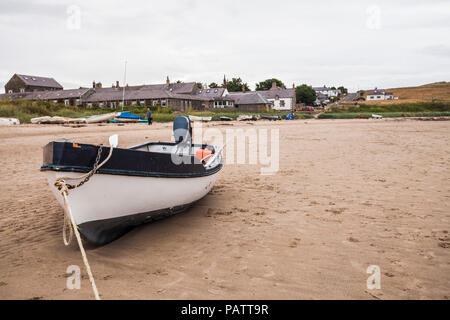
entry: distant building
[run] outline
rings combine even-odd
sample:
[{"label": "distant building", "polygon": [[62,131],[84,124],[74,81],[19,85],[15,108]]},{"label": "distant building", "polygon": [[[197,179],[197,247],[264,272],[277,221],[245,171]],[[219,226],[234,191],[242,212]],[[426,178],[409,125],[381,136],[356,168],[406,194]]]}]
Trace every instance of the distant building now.
[{"label": "distant building", "polygon": [[257,91],[262,97],[269,101],[272,109],[277,110],[291,110],[296,106],[296,101],[295,84],[292,89],[288,89],[277,87],[274,81],[270,90],[261,91]]},{"label": "distant building", "polygon": [[393,95],[394,94],[390,92],[386,92],[384,89],[380,89],[376,88],[373,90],[371,90],[367,92],[367,96],[366,100],[368,101],[381,100],[390,100],[394,99]]},{"label": "distant building", "polygon": [[322,87],[313,87],[313,89],[316,93],[316,95],[318,95],[320,94],[325,96],[329,98],[334,97],[338,97],[341,93],[341,91],[337,89],[334,89],[324,86]]},{"label": "distant building", "polygon": [[[84,88],[65,90],[51,78],[34,77],[18,75],[14,75],[7,85],[13,82],[16,89],[10,89],[4,94],[0,94],[0,99],[23,99],[36,101],[40,100],[72,106],[82,106],[88,108],[109,108],[114,109],[119,108],[123,104],[127,106],[154,106],[169,107],[175,111],[224,109],[231,110],[239,110],[251,112],[265,112],[271,109],[280,110],[291,110],[295,105],[295,89],[278,88],[274,82],[270,90],[251,92],[245,92],[244,87],[242,92],[228,92],[225,78],[223,87],[199,89],[195,82],[183,83],[171,83],[167,76],[166,83],[160,84],[128,86],[120,86],[118,81],[110,87],[105,87],[99,82],[93,82],[91,88]],[[34,86],[26,86],[27,81],[33,81]],[[36,85],[45,83],[46,87]],[[17,93],[17,88],[21,89]],[[46,88],[48,90],[40,90]]]},{"label": "distant building", "polygon": [[229,93],[225,86],[221,88],[213,88],[199,89],[193,94],[197,97],[201,97],[207,99],[207,102],[204,103],[204,109],[227,109],[235,107],[233,98],[229,97]]},{"label": "distant building", "polygon": [[264,112],[268,111],[271,107],[271,103],[260,94],[260,91],[248,92],[233,92],[228,95],[234,102],[235,106],[239,111],[252,112]]},{"label": "distant building", "polygon": [[62,90],[63,88],[55,79],[47,77],[14,74],[10,80],[6,83],[5,88],[5,93],[22,93],[38,91],[45,91]]},{"label": "distant building", "polygon": [[329,100],[328,96],[320,92],[316,93],[316,99],[315,104],[318,105],[326,105],[329,101]]},{"label": "distant building", "polygon": [[183,111],[188,109],[201,110],[204,103],[208,102],[208,99],[201,97],[195,97],[194,94],[197,89],[196,82],[184,83],[171,83],[167,77],[166,84],[161,84],[130,86],[120,87],[118,82],[111,87],[105,88],[97,84],[93,83],[94,92],[88,97],[84,101],[83,105],[89,108],[93,107],[108,108],[117,108],[123,104],[127,105],[148,106],[155,106],[168,107],[178,111]]}]

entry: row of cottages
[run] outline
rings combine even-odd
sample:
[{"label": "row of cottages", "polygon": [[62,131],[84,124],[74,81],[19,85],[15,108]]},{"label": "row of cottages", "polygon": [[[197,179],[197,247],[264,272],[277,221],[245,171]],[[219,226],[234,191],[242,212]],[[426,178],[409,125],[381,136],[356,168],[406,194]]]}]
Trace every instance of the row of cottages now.
[{"label": "row of cottages", "polygon": [[367,95],[366,100],[370,101],[373,100],[390,100],[394,99],[393,94],[392,92],[387,92],[383,89],[374,88],[376,89],[372,90],[371,90],[367,92]]},{"label": "row of cottages", "polygon": [[[169,107],[177,111],[215,109],[239,110],[251,112],[264,112],[271,109],[280,110],[291,110],[295,105],[295,89],[288,89],[277,87],[275,82],[270,90],[251,92],[235,92],[229,93],[226,87],[226,81],[222,88],[214,88],[198,89],[196,82],[182,83],[172,83],[167,77],[166,84],[129,86],[121,87],[118,81],[110,87],[103,87],[101,83],[93,82],[92,87],[66,90],[54,88],[50,90],[45,90],[45,86],[30,88],[23,90],[9,89],[5,86],[6,93],[0,96],[0,98],[40,100],[72,106],[81,106],[89,108],[97,107],[102,108],[116,108],[125,105]],[[27,77],[44,79],[44,77],[27,76]],[[19,75],[15,75],[7,84]]]},{"label": "row of cottages", "polygon": [[43,91],[37,91],[20,93],[14,93],[0,94],[0,99],[21,99],[37,101],[39,100],[51,102],[55,104],[64,104],[68,106],[83,106],[83,102],[94,92],[93,89],[87,88],[82,88],[78,89],[59,90]]},{"label": "row of cottages", "polygon": [[132,105],[141,106],[154,106],[169,107],[175,110],[182,111],[189,109],[200,110],[204,108],[204,105],[208,103],[208,99],[201,96],[196,96],[197,86],[195,82],[185,83],[171,83],[168,78],[165,84],[144,85],[120,87],[117,81],[116,85],[108,88],[103,88],[101,83],[93,83],[94,92],[83,101],[83,105],[89,108],[93,107],[108,108],[116,108],[122,105],[123,101],[126,106]]}]

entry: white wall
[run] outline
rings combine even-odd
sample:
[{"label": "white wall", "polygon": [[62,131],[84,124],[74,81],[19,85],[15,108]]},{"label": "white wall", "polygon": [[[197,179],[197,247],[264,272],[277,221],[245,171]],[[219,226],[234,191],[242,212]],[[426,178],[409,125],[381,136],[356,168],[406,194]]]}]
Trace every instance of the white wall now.
[{"label": "white wall", "polygon": [[337,97],[339,95],[340,91],[341,90],[322,90],[320,91],[316,91],[316,94],[320,93],[329,97]]},{"label": "white wall", "polygon": [[377,94],[379,95],[367,95],[367,99],[365,100],[385,100],[385,95],[381,94]]},{"label": "white wall", "polygon": [[[290,98],[280,98],[279,100],[273,99],[267,99],[268,101],[273,103],[273,109],[276,110],[291,110],[293,102],[291,101],[294,99]],[[283,108],[281,105],[281,101],[284,101],[285,104]]]}]

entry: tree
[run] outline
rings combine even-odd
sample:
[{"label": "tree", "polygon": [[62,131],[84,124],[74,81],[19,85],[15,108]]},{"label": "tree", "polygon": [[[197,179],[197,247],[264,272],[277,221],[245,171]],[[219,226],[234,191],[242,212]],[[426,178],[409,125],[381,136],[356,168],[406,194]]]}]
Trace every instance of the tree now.
[{"label": "tree", "polygon": [[256,84],[256,91],[270,90],[272,86],[272,83],[275,82],[277,86],[277,87],[281,87],[283,88],[285,87],[284,83],[281,80],[274,78],[270,79],[263,81]]},{"label": "tree", "polygon": [[296,98],[297,102],[304,103],[308,105],[312,104],[315,102],[316,98],[316,94],[315,90],[311,87],[305,84],[300,85],[302,86],[297,86],[295,91],[296,93]]},{"label": "tree", "polygon": [[348,89],[342,86],[338,87],[338,90],[340,90],[342,94],[348,94]]},{"label": "tree", "polygon": [[199,89],[202,89],[203,88],[203,84],[198,82],[196,84]]},{"label": "tree", "polygon": [[213,82],[209,84],[209,88],[218,88],[219,87],[217,83]]},{"label": "tree", "polygon": [[243,83],[241,78],[232,78],[232,80],[231,81],[227,81],[227,90],[230,92],[237,92],[242,91],[242,86],[244,86],[245,90],[246,91],[250,91],[249,87],[248,87],[247,83]]}]

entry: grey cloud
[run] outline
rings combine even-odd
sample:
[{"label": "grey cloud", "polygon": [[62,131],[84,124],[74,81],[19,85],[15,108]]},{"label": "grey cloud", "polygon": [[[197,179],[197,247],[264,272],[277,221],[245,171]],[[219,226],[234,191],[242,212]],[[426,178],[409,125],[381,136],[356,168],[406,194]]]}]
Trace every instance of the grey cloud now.
[{"label": "grey cloud", "polygon": [[[298,83],[346,85],[354,89],[374,86],[383,87],[393,86],[395,81],[411,85],[421,83],[426,79],[435,81],[449,80],[450,66],[437,57],[448,55],[449,3],[444,1],[362,1],[352,0],[344,3],[330,0],[307,2],[292,0],[207,1],[197,0],[172,2],[159,0],[121,1],[117,0],[89,1],[66,0],[14,1],[2,1],[0,24],[2,31],[2,49],[0,53],[0,80],[4,82],[15,72],[52,76],[68,86],[89,85],[94,79],[107,85],[119,79],[122,83],[124,61],[128,60],[128,82],[132,84],[163,82],[168,74],[173,80],[212,82],[221,82],[224,72],[228,77],[239,76],[252,85],[257,82],[276,75],[287,84]],[[367,7],[374,4],[381,6],[382,24],[380,30],[371,30],[366,27]],[[81,10],[81,30],[66,29],[67,8],[71,5],[78,5]],[[422,70],[422,75],[415,74],[410,70]]]}]

